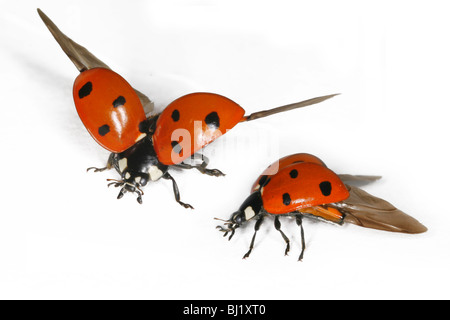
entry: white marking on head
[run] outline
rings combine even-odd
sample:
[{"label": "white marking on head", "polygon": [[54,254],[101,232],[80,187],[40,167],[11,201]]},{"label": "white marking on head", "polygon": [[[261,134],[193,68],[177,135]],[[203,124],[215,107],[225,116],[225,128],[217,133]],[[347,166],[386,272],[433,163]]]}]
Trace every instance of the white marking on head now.
[{"label": "white marking on head", "polygon": [[125,175],[125,178],[128,179],[132,176],[131,175],[128,171]]},{"label": "white marking on head", "polygon": [[119,169],[119,171],[122,172],[127,168],[127,158],[123,158],[118,161]]},{"label": "white marking on head", "polygon": [[252,218],[256,215],[252,207],[250,206],[249,206],[244,210],[245,218],[246,220],[250,220]]},{"label": "white marking on head", "polygon": [[135,182],[138,183],[140,183],[141,180],[141,176],[136,176],[135,178]]},{"label": "white marking on head", "polygon": [[150,177],[151,180],[154,181],[158,180],[162,177],[163,173],[157,166],[150,166],[148,173],[149,173]]}]

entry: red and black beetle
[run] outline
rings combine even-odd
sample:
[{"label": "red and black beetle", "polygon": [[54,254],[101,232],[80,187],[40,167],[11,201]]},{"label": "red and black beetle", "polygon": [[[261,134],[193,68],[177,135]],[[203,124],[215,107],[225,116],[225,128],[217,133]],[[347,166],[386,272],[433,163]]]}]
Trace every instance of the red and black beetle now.
[{"label": "red and black beetle", "polygon": [[290,251],[290,241],[281,229],[279,218],[285,216],[294,217],[301,230],[302,251],[299,257],[301,261],[305,249],[304,232],[302,225],[302,220],[304,216],[338,224],[349,222],[364,227],[394,232],[411,233],[422,233],[428,229],[415,219],[396,208],[386,201],[371,195],[359,188],[350,184],[357,182],[364,182],[378,180],[379,176],[338,175],[329,169],[322,160],[310,154],[304,153],[299,153],[284,157],[270,165],[253,184],[250,195],[235,213],[226,221],[224,227],[220,226],[216,227],[226,236],[230,233],[229,240],[233,237],[235,230],[248,221],[255,220],[255,230],[249,249],[244,258],[249,256],[253,248],[256,234],[260,227],[265,216],[273,216],[275,228],[280,232],[286,244],[285,255]]},{"label": "red and black beetle", "polygon": [[[189,158],[198,159],[197,152],[240,122],[248,121],[321,102],[336,95],[328,95],[264,111],[257,112],[246,116],[243,108],[233,101],[218,94],[202,92],[194,93],[183,96],[170,103],[160,114],[153,114],[153,105],[149,98],[129,85],[124,79],[86,49],[63,34],[58,28],[39,8],[38,13],[60,46],[80,72],[73,85],[73,97],[79,115],[86,128],[95,140],[103,147],[112,152],[104,168],[88,168],[97,172],[113,168],[120,174],[121,180],[109,179],[111,185],[122,187],[117,198],[120,198],[127,192],[137,193],[137,202],[142,203],[143,187],[150,181],[155,181],[164,178],[172,181],[176,202],[187,208],[192,208],[191,205],[181,202],[177,184],[168,171],[171,166],[183,169],[197,168],[202,173],[214,176],[224,175],[220,170],[207,168],[208,159],[202,156],[200,164],[191,165],[183,161]],[[200,125],[195,127],[197,121]]]}]

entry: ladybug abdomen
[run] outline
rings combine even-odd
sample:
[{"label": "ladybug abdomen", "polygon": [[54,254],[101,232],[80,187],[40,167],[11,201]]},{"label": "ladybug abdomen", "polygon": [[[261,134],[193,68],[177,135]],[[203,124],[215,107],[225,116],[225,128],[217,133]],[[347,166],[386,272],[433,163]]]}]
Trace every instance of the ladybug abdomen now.
[{"label": "ladybug abdomen", "polygon": [[74,82],[73,91],[74,102],[78,113],[84,125],[93,138],[103,147],[112,152],[121,152],[129,148],[141,138],[142,134],[139,130],[139,124],[146,119],[145,113],[139,98],[133,88],[119,75],[111,70],[103,68],[95,68],[81,72]]},{"label": "ladybug abdomen", "polygon": [[345,199],[350,195],[344,184],[336,174],[322,165],[315,163],[303,162],[290,165],[283,168],[275,176],[269,176],[261,191],[264,209],[269,213],[274,214],[285,214],[313,206],[339,202]]}]

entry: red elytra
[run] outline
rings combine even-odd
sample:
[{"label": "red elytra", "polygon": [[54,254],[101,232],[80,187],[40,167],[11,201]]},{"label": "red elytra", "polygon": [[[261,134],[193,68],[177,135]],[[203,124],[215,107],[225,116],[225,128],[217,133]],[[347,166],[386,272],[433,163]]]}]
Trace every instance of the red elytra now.
[{"label": "red elytra", "polygon": [[308,162],[313,163],[326,167],[325,163],[320,159],[312,154],[306,153],[298,153],[296,154],[289,155],[282,158],[268,166],[258,178],[252,186],[251,191],[255,191],[260,188],[261,180],[264,176],[269,175],[273,175],[277,174],[279,170],[281,170],[287,166],[296,163]]},{"label": "red elytra", "polygon": [[[245,110],[233,101],[223,96],[211,93],[200,92],[186,95],[179,98],[174,101],[165,108],[159,117],[156,124],[156,129],[153,135],[153,139],[154,147],[160,162],[166,165],[172,165],[180,162],[186,159],[223,134],[228,130],[232,128],[243,119]],[[179,148],[174,148],[177,144]]]},{"label": "red elytra", "polygon": [[88,131],[99,144],[106,149],[112,152],[118,153],[124,151],[136,143],[142,135],[139,129],[139,124],[147,119],[140,100],[133,88],[118,74],[111,70],[103,68],[95,68],[81,72],[75,80],[73,88],[73,96],[76,108],[80,118]]},{"label": "red elytra", "polygon": [[132,88],[121,76],[114,72],[103,62],[85,48],[66,36],[42,11],[38,9],[39,15],[65,53],[81,73],[74,82],[73,93],[75,104],[80,117],[87,130],[100,145],[111,152],[105,167],[99,168],[92,167],[88,169],[98,172],[114,168],[120,175],[120,179],[110,179],[110,185],[121,188],[118,199],[128,192],[137,194],[137,199],[141,204],[143,192],[141,188],[151,181],[156,181],[162,178],[172,181],[176,201],[186,208],[193,208],[188,204],[181,202],[179,192],[175,180],[168,172],[169,167],[174,165],[182,169],[196,168],[202,173],[214,176],[224,175],[220,170],[207,168],[207,159],[202,156],[202,164],[192,164],[182,162],[191,156],[194,160],[197,152],[240,122],[245,122],[323,102],[337,94],[322,96],[278,107],[260,111],[244,116],[244,109],[231,100],[220,95],[205,92],[189,94],[178,99],[172,103],[160,114],[153,112],[153,103],[146,95]]},{"label": "red elytra", "polygon": [[238,209],[225,222],[224,226],[216,227],[231,239],[237,229],[251,220],[255,221],[254,232],[249,249],[243,258],[247,258],[253,250],[257,233],[266,216],[273,216],[275,229],[279,231],[286,244],[285,255],[290,251],[290,240],[281,229],[280,217],[286,216],[293,217],[300,228],[302,249],[298,260],[302,260],[305,247],[304,230],[302,224],[303,217],[319,218],[325,221],[332,222],[340,225],[347,222],[363,227],[394,232],[411,233],[421,233],[427,231],[427,228],[414,218],[406,214],[385,200],[376,197],[351,184],[344,184],[343,180],[357,183],[374,181],[381,177],[375,176],[369,176],[344,174],[338,175],[328,169],[320,159],[310,154],[300,153],[284,157],[270,165],[252,186],[251,193]]},{"label": "red elytra", "polygon": [[275,214],[284,214],[315,206],[338,202],[344,200],[349,197],[349,192],[339,177],[332,171],[322,165],[316,163],[306,162],[302,162],[289,165],[280,170],[276,175],[269,176],[261,190],[261,194],[264,208],[268,213]]}]

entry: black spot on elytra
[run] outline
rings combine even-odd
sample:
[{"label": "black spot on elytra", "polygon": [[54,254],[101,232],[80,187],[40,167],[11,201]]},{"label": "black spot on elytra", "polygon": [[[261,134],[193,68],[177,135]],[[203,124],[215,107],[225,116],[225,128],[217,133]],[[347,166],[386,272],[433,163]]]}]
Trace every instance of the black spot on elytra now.
[{"label": "black spot on elytra", "polygon": [[269,183],[271,179],[267,175],[263,175],[260,179],[258,183],[260,188],[264,187]]},{"label": "black spot on elytra", "polygon": [[289,193],[284,193],[283,196],[283,204],[287,206],[288,205],[291,203],[291,199]]},{"label": "black spot on elytra", "polygon": [[289,174],[291,178],[297,178],[298,176],[298,171],[296,169],[292,169],[294,170],[291,170]]},{"label": "black spot on elytra", "polygon": [[113,107],[116,108],[120,106],[123,106],[125,104],[126,100],[123,96],[119,96],[118,98],[113,101]]},{"label": "black spot on elytra", "polygon": [[330,182],[328,181],[324,181],[319,184],[319,186],[321,191],[324,196],[329,196],[331,193],[332,187]]},{"label": "black spot on elytra", "polygon": [[98,132],[101,136],[105,136],[106,134],[110,132],[110,128],[109,125],[106,124],[104,125],[100,127],[99,126]]},{"label": "black spot on elytra", "polygon": [[78,94],[79,98],[81,99],[89,95],[92,91],[92,81],[91,83],[90,81],[85,84],[79,89]]},{"label": "black spot on elytra", "polygon": [[177,141],[172,141],[171,144],[174,152],[180,154],[181,154],[182,150],[181,146],[180,145]]},{"label": "black spot on elytra", "polygon": [[175,122],[179,121],[180,118],[180,114],[178,110],[176,108],[172,113],[171,118],[172,116],[173,121],[175,121]]},{"label": "black spot on elytra", "polygon": [[220,120],[218,115],[217,112],[210,112],[205,118],[205,122],[208,126],[208,127],[212,129],[216,129],[219,128],[220,124]]}]

